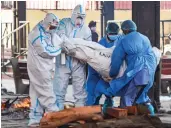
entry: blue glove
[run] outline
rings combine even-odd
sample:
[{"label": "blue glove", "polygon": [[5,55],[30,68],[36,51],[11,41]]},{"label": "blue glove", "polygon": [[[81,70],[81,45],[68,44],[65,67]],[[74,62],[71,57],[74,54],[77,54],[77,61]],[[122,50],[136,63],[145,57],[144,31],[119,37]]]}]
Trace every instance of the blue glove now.
[{"label": "blue glove", "polygon": [[107,108],[109,107],[113,107],[114,106],[114,102],[113,102],[112,98],[108,97],[105,99],[104,105],[103,103],[102,111],[104,115],[107,113]]}]

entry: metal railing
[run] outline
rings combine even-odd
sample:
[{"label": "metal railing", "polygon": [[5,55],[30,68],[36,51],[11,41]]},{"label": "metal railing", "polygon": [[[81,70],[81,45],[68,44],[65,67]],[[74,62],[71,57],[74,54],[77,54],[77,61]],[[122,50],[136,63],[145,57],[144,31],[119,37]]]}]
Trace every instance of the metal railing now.
[{"label": "metal railing", "polygon": [[171,31],[169,34],[165,34],[165,23],[170,23],[171,25],[171,20],[160,20],[162,29],[161,32],[161,37],[159,38],[162,38],[162,50],[164,53],[165,49],[164,50],[165,42],[165,38],[169,38],[167,39],[171,40],[169,36],[171,33]]},{"label": "metal railing", "polygon": [[[1,37],[1,68],[2,68],[9,64],[11,62],[9,61],[8,60],[6,64],[4,64],[5,57],[4,59],[5,48],[10,48],[12,53],[11,58],[14,57],[18,58],[19,56],[24,55],[27,51],[28,46],[27,45],[27,40],[28,34],[30,30],[29,21],[19,21],[19,27],[14,30],[11,30],[13,31],[7,33],[6,35],[2,34]],[[11,39],[10,46],[9,43],[9,37]],[[15,37],[17,38],[14,38]]]},{"label": "metal railing", "polygon": [[[10,22],[3,22],[5,23],[1,23],[1,37],[5,37],[3,36],[6,35],[10,33],[13,29],[13,24]],[[6,37],[6,42],[5,47],[8,48],[9,48],[9,42],[11,44],[13,40],[12,41],[12,37],[8,37],[7,39]]]}]

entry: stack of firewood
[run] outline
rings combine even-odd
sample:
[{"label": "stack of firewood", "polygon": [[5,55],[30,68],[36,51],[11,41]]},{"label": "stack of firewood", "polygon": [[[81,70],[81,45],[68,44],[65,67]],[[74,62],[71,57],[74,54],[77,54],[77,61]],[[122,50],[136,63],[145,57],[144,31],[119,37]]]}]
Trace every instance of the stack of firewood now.
[{"label": "stack of firewood", "polygon": [[55,128],[59,126],[61,126],[70,122],[81,120],[88,121],[99,121],[103,120],[103,118],[101,114],[100,115],[101,111],[101,106],[86,106],[88,107],[71,108],[67,109],[57,112],[53,112],[46,114],[45,115],[42,119],[40,124],[41,126],[41,128]]},{"label": "stack of firewood", "polygon": [[[48,113],[44,115],[45,116],[41,119],[40,126],[42,128],[54,128],[65,125],[72,122],[78,122],[78,121],[83,123],[88,122],[94,122],[92,123],[99,122],[103,122],[107,121],[102,117],[104,116],[101,111],[102,110],[101,106],[84,106],[86,107],[70,108],[66,109],[61,111]],[[157,126],[161,127],[161,122],[159,118],[158,117],[154,118],[149,117],[145,118],[142,116],[136,116],[140,113],[136,106],[131,106],[133,107],[128,107],[124,109],[118,108],[107,108],[107,110],[106,112],[108,116],[110,116],[115,123],[114,124],[118,126],[119,124],[119,127],[117,128],[127,128],[127,125],[125,124],[129,124],[129,128],[131,127],[132,128],[137,127],[135,128],[142,126],[142,128],[147,128],[147,126],[150,126],[150,128],[153,128],[153,126],[156,127],[152,124],[157,124]],[[128,123],[123,123],[124,121]],[[108,121],[107,124],[109,124]],[[154,122],[156,123],[151,123]]]}]

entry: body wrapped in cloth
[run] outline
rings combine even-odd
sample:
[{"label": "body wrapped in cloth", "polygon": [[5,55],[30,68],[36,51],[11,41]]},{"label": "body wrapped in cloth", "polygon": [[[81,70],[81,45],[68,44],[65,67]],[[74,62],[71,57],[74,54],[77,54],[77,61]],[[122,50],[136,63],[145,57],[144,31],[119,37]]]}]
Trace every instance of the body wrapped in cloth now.
[{"label": "body wrapped in cloth", "polygon": [[[70,56],[74,57],[78,59],[87,63],[94,69],[103,77],[109,77],[110,66],[111,60],[111,56],[115,47],[114,45],[112,48],[106,48],[103,46],[97,43],[92,41],[88,41],[78,38],[69,38],[71,39],[66,39],[62,44],[62,48],[64,52]],[[116,78],[122,77],[127,67],[126,62],[124,61]],[[157,65],[159,63],[161,56],[161,52],[158,48],[154,47],[153,46],[153,50],[156,56]]]},{"label": "body wrapped in cloth", "polygon": [[[113,51],[115,47],[110,48],[106,48],[103,46],[97,43],[92,41],[88,41],[78,38],[71,38],[73,39],[69,39],[65,40],[63,44],[62,43],[62,48],[67,55],[68,53],[68,55],[76,58],[87,63],[94,69],[102,76],[105,77],[109,77],[110,66],[111,60],[111,56]],[[126,68],[127,67],[125,61],[120,68],[119,74],[118,74],[117,78],[122,76]]]}]

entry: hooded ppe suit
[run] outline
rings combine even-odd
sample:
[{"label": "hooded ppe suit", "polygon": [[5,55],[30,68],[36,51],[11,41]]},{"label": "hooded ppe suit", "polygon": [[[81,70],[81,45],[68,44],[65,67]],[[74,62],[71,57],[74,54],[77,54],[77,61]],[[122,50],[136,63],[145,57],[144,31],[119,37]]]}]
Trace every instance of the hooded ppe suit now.
[{"label": "hooded ppe suit", "polygon": [[28,54],[27,63],[27,68],[30,80],[30,92],[31,104],[29,118],[30,116],[29,126],[36,125],[40,124],[40,119],[41,119],[44,112],[58,111],[59,110],[56,104],[56,98],[53,91],[52,78],[53,58],[60,54],[61,50],[56,43],[62,43],[60,42],[53,42],[51,36],[50,31],[46,31],[49,26],[49,25],[53,25],[53,22],[58,22],[58,18],[53,14],[49,13],[50,14],[47,14],[43,21],[39,22],[33,29],[29,34],[28,38],[29,42]]},{"label": "hooded ppe suit", "polygon": [[[103,93],[101,93],[98,91],[95,90],[99,87],[100,87],[101,84],[109,84],[102,79],[104,78],[101,78],[100,74],[95,71],[91,66],[88,66],[88,76],[86,84],[87,96],[86,105],[98,105],[99,103],[100,98],[102,94]],[[100,44],[105,47],[108,48],[113,47],[111,46],[116,46],[118,41],[119,40],[123,37],[122,36],[118,36],[118,38],[113,42],[108,42],[106,38],[107,37],[102,38],[99,42],[99,44]]]},{"label": "hooded ppe suit", "polygon": [[[101,90],[101,86],[103,83],[103,86],[102,87],[106,85],[109,86],[108,82],[106,82],[101,78],[100,74],[99,74],[90,66],[88,66],[88,76],[86,84],[86,89],[88,94],[86,102],[86,105],[98,105],[99,103],[100,98],[101,98],[102,93],[99,91],[97,90]],[[102,38],[99,42],[99,44],[100,44],[105,47],[108,48],[113,47],[111,46],[115,46],[117,45],[119,41],[122,37],[121,35],[113,35],[111,36],[115,37],[114,41],[110,41],[110,39],[107,34],[106,37]],[[112,22],[107,25],[106,30],[107,33],[111,33],[118,34],[119,30],[119,27],[116,23]],[[111,100],[110,100],[111,103],[113,101]],[[109,99],[107,100],[109,101]]]},{"label": "hooded ppe suit", "polygon": [[[64,102],[67,89],[69,81],[70,75],[72,78],[72,82],[74,95],[75,101],[75,106],[84,106],[85,104],[85,100],[87,95],[84,86],[86,78],[85,65],[78,60],[74,58],[68,57],[70,56],[65,56],[66,64],[61,64],[61,56],[57,56],[56,59],[56,66],[54,79],[53,83],[54,87],[54,91],[57,98],[58,104],[60,110],[64,109]],[[71,18],[65,18],[61,20],[58,33],[62,39],[65,39],[65,37],[70,38],[81,38],[87,40],[91,40],[91,32],[89,28],[84,24],[85,14],[85,9],[83,9],[81,5],[77,5],[73,10]],[[76,26],[75,23],[77,17],[81,17],[82,19],[82,23],[80,26]]]},{"label": "hooded ppe suit", "polygon": [[[153,86],[154,76],[157,64],[157,61],[151,46],[149,39],[145,36],[135,31],[134,31],[126,35],[125,35],[125,36],[121,41],[116,47],[112,55],[112,57],[110,75],[113,78],[117,75],[120,67],[124,59],[125,61],[126,59],[127,67],[127,68],[123,76],[117,79],[112,79],[114,80],[110,81],[110,87],[106,88],[104,86],[103,90],[105,95],[110,96],[121,96],[121,107],[130,106],[134,103],[140,104],[143,103],[149,102],[150,100],[147,94],[149,89]],[[139,90],[140,87],[141,91],[140,95],[138,94]]]}]

